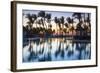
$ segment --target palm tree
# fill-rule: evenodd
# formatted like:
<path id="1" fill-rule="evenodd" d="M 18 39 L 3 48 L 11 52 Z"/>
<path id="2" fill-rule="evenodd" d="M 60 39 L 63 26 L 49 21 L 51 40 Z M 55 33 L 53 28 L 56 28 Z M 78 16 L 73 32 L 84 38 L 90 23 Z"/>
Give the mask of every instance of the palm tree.
<path id="1" fill-rule="evenodd" d="M 39 34 L 42 33 L 43 33 L 43 28 L 41 26 L 42 24 L 40 19 L 37 19 L 36 24 L 40 25 L 39 26 L 38 28 Z"/>
<path id="2" fill-rule="evenodd" d="M 90 14 L 88 12 L 87 22 L 91 23 L 90 22 Z"/>
<path id="3" fill-rule="evenodd" d="M 32 14 L 27 14 L 26 17 L 29 21 L 27 23 L 28 25 L 26 27 L 27 31 L 27 35 L 28 37 L 32 37 L 33 30 L 32 32 L 33 29 L 32 28 L 34 21 Z"/>
<path id="4" fill-rule="evenodd" d="M 37 15 L 36 14 L 32 14 L 32 17 L 34 23 L 37 19 Z M 37 24 L 36 22 L 36 26 L 37 28 Z"/>
<path id="5" fill-rule="evenodd" d="M 73 15 L 71 15 L 79 20 L 80 23 L 82 17 L 81 14 L 83 13 L 73 13 Z"/>
<path id="6" fill-rule="evenodd" d="M 63 35 L 64 25 L 64 19 L 63 15 L 60 19 L 60 23 L 62 24 L 61 29 L 62 27 L 62 33 Z"/>
<path id="7" fill-rule="evenodd" d="M 68 23 L 70 27 L 70 31 L 72 31 L 72 35 L 74 30 L 73 22 L 74 24 L 74 20 L 69 17 L 66 19 Z M 70 25 L 71 23 L 72 25 L 71 27 Z"/>
<path id="8" fill-rule="evenodd" d="M 60 21 L 62 25 L 62 30 L 64 27 L 64 18 L 63 15 L 60 19 Z"/>
<path id="9" fill-rule="evenodd" d="M 84 32 L 87 36 L 88 32 L 90 33 L 91 31 L 91 27 L 90 18 L 90 14 L 88 12 L 87 17 L 85 20 L 84 28 Z M 88 25 L 85 24 L 88 23 Z"/>
<path id="10" fill-rule="evenodd" d="M 51 14 L 49 14 L 47 13 L 45 17 L 47 18 L 47 23 L 50 25 L 48 25 L 50 29 L 52 25 L 51 24 Z"/>
<path id="11" fill-rule="evenodd" d="M 72 21 L 70 17 L 68 17 L 66 18 L 66 19 L 69 25 L 70 23 L 71 25 Z"/>
<path id="12" fill-rule="evenodd" d="M 65 30 L 63 30 L 65 34 L 66 33 L 67 35 L 68 31 L 68 27 L 69 29 L 68 23 L 64 23 L 64 26 L 67 27 L 63 29 Z"/>
<path id="13" fill-rule="evenodd" d="M 83 22 L 82 22 L 81 18 L 82 20 L 82 13 L 73 13 L 73 15 L 71 15 L 79 20 L 79 22 L 76 27 L 76 32 L 79 32 L 80 36 L 82 36 L 83 30 L 82 26 L 81 26 Z"/>
<path id="14" fill-rule="evenodd" d="M 42 17 L 41 20 L 43 27 L 45 24 L 47 30 L 47 25 L 45 23 L 45 18 L 46 14 L 45 11 L 41 11 L 38 13 L 38 17 Z"/>
<path id="15" fill-rule="evenodd" d="M 57 30 L 58 18 L 57 17 L 54 17 L 54 21 L 56 24 L 56 28 Z M 58 35 L 58 32 L 57 33 Z"/>
<path id="16" fill-rule="evenodd" d="M 48 25 L 48 33 L 51 34 L 52 34 L 52 30 L 51 19 L 51 14 L 47 13 L 46 16 L 47 21 Z"/>
<path id="17" fill-rule="evenodd" d="M 61 26 L 60 23 L 61 23 L 59 18 L 55 17 L 54 20 L 54 21 L 56 24 L 56 30 L 58 25 L 60 30 L 61 30 Z M 58 30 L 57 33 L 58 35 Z"/>
<path id="18" fill-rule="evenodd" d="M 91 22 L 90 18 L 90 14 L 88 13 L 87 21 L 89 24 L 88 28 L 89 26 L 90 29 L 90 33 L 91 31 L 91 25 L 90 20 Z"/>
<path id="19" fill-rule="evenodd" d="M 28 24 L 28 30 L 31 30 L 32 28 L 32 24 L 33 26 L 34 20 L 31 18 L 33 18 L 31 14 L 27 14 L 26 19 L 27 17 L 29 21 L 27 22 Z"/>
<path id="20" fill-rule="evenodd" d="M 73 34 L 75 29 L 73 24 L 74 22 L 73 18 L 72 20 L 71 18 L 72 28 L 71 26 L 72 36 Z"/>
<path id="21" fill-rule="evenodd" d="M 84 29 L 82 30 L 84 30 L 84 34 L 82 35 L 87 36 L 88 27 L 85 23 L 84 25 Z"/>

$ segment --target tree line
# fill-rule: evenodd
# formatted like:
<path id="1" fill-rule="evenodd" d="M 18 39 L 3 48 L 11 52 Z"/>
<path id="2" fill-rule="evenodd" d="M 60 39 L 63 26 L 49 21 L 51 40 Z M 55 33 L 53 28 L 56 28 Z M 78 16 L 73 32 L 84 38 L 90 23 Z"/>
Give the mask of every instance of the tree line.
<path id="1" fill-rule="evenodd" d="M 90 35 L 91 31 L 90 15 L 91 14 L 87 13 L 87 18 L 85 14 L 86 13 L 78 13 L 76 12 L 72 14 L 72 18 L 70 17 L 66 17 L 66 18 L 63 16 L 59 17 L 55 16 L 52 20 L 52 15 L 51 13 L 47 13 L 44 11 L 40 11 L 36 14 L 29 14 L 31 13 L 26 14 L 26 17 L 24 17 L 28 19 L 27 26 L 23 26 L 24 37 L 25 36 L 32 37 L 41 36 L 39 37 L 44 36 L 50 36 L 48 35 L 52 36 L 67 35 L 65 36 L 69 35 L 70 31 L 72 34 L 70 35 L 74 35 L 75 32 L 75 35 L 82 36 L 86 35 Z M 53 21 L 55 23 L 56 27 L 55 29 L 51 29 L 53 28 L 53 24 L 51 22 Z M 75 22 L 76 24 L 75 19 L 79 20 L 78 21 L 78 23 L 77 23 L 75 28 L 74 24 Z M 35 27 L 32 26 L 35 25 Z M 82 19 L 83 17 L 83 21 Z"/>

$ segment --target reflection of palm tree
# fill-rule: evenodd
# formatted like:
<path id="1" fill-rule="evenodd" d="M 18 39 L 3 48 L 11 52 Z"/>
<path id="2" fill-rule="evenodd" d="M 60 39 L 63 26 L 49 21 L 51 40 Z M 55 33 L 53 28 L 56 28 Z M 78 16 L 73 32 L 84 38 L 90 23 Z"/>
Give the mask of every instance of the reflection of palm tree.
<path id="1" fill-rule="evenodd" d="M 68 57 L 71 57 L 74 53 L 74 51 L 68 50 L 68 54 L 67 52 Z"/>
<path id="2" fill-rule="evenodd" d="M 64 48 L 61 50 L 61 57 L 64 58 L 65 53 Z"/>
<path id="3" fill-rule="evenodd" d="M 51 51 L 52 47 L 52 38 L 50 38 L 46 41 L 48 41 L 48 47 Z"/>
<path id="4" fill-rule="evenodd" d="M 30 52 L 34 50 L 32 50 L 33 48 L 33 47 L 31 43 L 31 41 L 29 41 L 29 50 Z"/>
<path id="5" fill-rule="evenodd" d="M 65 51 L 66 49 L 66 52 L 69 48 L 69 45 L 66 45 Z"/>
<path id="6" fill-rule="evenodd" d="M 28 52 L 29 50 L 30 54 L 28 58 L 28 61 L 32 61 L 31 60 L 36 58 L 36 52 L 33 51 L 33 46 L 31 41 L 29 41 L 29 47 Z"/>
<path id="7" fill-rule="evenodd" d="M 61 42 L 60 40 L 59 46 L 55 53 L 55 57 L 56 57 L 60 54 L 61 50 Z"/>
<path id="8" fill-rule="evenodd" d="M 46 57 L 47 61 L 51 61 L 52 60 L 51 56 L 51 52 L 50 50 L 47 54 L 47 59 Z"/>
<path id="9" fill-rule="evenodd" d="M 79 52 L 78 59 L 81 59 L 81 53 L 79 43 L 76 43 L 76 50 L 80 51 Z"/>
<path id="10" fill-rule="evenodd" d="M 74 43 L 71 44 L 71 49 L 72 50 L 68 49 L 68 54 L 67 52 L 68 57 L 73 56 L 74 52 Z"/>
<path id="11" fill-rule="evenodd" d="M 45 40 L 43 38 L 42 41 L 43 47 L 41 49 L 41 54 L 43 54 L 45 49 Z"/>
<path id="12" fill-rule="evenodd" d="M 42 48 L 41 45 L 44 44 L 43 40 L 42 38 L 39 44 L 40 46 L 39 54 L 43 54 L 44 50 L 44 45 Z"/>
<path id="13" fill-rule="evenodd" d="M 61 42 L 61 47 L 62 45 L 61 50 L 61 57 L 64 58 L 65 52 L 64 53 L 65 49 L 64 51 L 64 45 L 65 39 L 63 38 Z"/>
<path id="14" fill-rule="evenodd" d="M 86 43 L 82 43 L 84 44 L 80 43 L 82 44 L 76 43 L 76 50 L 80 51 L 79 52 L 78 58 L 79 60 L 82 59 L 83 56 L 86 56 L 82 54 L 82 51 L 86 49 Z"/>

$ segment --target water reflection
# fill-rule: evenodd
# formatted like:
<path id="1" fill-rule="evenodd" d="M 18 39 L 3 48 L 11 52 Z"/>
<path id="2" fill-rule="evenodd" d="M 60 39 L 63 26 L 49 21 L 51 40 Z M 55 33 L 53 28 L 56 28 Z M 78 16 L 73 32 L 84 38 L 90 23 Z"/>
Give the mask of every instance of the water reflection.
<path id="1" fill-rule="evenodd" d="M 24 41 L 23 46 L 23 62 L 34 62 L 49 61 L 55 61 L 70 60 L 81 60 L 90 59 L 91 57 L 91 46 L 90 42 L 86 41 L 78 41 L 78 43 L 75 39 L 75 41 L 69 40 L 66 38 L 39 38 L 35 39 L 29 39 L 26 41 Z"/>

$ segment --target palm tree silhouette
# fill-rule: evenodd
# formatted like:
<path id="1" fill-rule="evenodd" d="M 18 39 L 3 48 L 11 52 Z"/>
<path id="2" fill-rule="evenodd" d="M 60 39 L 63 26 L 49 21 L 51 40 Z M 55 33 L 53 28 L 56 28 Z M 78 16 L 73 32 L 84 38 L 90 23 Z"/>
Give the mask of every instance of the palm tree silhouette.
<path id="1" fill-rule="evenodd" d="M 81 37 L 83 32 L 82 23 L 83 23 L 82 18 L 82 13 L 73 13 L 73 15 L 71 15 L 79 20 L 79 22 L 76 27 L 76 32 L 78 32 L 77 35 L 78 33 Z"/>
<path id="2" fill-rule="evenodd" d="M 32 27 L 34 22 L 36 18 L 34 17 L 34 20 L 33 17 L 34 15 L 32 14 L 27 14 L 26 17 L 28 20 L 27 24 L 29 25 L 26 26 L 27 32 L 28 37 L 32 37 L 32 36 L 33 30 L 32 32 L 33 28 Z"/>
<path id="3" fill-rule="evenodd" d="M 33 24 L 37 19 L 37 15 L 36 14 L 32 14 Z M 36 25 L 37 28 L 37 23 L 35 23 Z"/>
<path id="4" fill-rule="evenodd" d="M 32 28 L 32 24 L 33 26 L 34 20 L 31 18 L 33 18 L 31 14 L 27 14 L 26 19 L 27 17 L 29 21 L 27 22 L 28 24 L 28 30 L 31 30 Z"/>
<path id="5" fill-rule="evenodd" d="M 52 34 L 52 30 L 51 19 L 51 14 L 47 13 L 46 14 L 45 18 L 48 20 L 46 21 L 48 24 L 48 33 L 51 34 Z"/>
<path id="6" fill-rule="evenodd" d="M 75 29 L 73 23 L 74 23 L 74 19 L 71 19 L 71 21 L 72 25 L 70 30 L 72 31 L 72 36 L 73 34 Z"/>
<path id="7" fill-rule="evenodd" d="M 43 26 L 45 25 L 47 30 L 47 25 L 45 23 L 45 18 L 46 14 L 45 11 L 41 11 L 38 13 L 38 17 L 41 17 L 41 21 Z"/>
<path id="8" fill-rule="evenodd" d="M 73 15 L 71 15 L 79 20 L 80 23 L 82 17 L 81 14 L 83 13 L 73 13 Z"/>
<path id="9" fill-rule="evenodd" d="M 51 23 L 51 14 L 49 14 L 47 13 L 45 17 L 46 19 L 47 17 L 47 23 L 48 21 L 50 27 Z"/>
<path id="10" fill-rule="evenodd" d="M 73 27 L 74 20 L 69 17 L 66 18 L 66 19 L 70 27 L 69 26 L 71 33 L 72 31 L 72 34 L 73 36 L 74 26 Z M 72 23 L 72 27 L 71 25 Z"/>
<path id="11" fill-rule="evenodd" d="M 58 19 L 56 16 L 54 19 L 54 21 L 56 24 L 56 28 L 57 30 Z M 57 33 L 58 33 L 58 32 L 57 31 Z"/>
<path id="12" fill-rule="evenodd" d="M 63 15 L 60 19 L 60 24 L 62 24 L 61 29 L 62 27 L 62 33 L 63 35 L 64 23 L 64 19 Z"/>
<path id="13" fill-rule="evenodd" d="M 60 19 L 56 17 L 55 16 L 54 21 L 56 24 L 56 30 L 58 25 L 59 26 L 59 30 L 60 28 L 61 30 Z M 58 30 L 57 33 L 58 35 Z"/>
<path id="14" fill-rule="evenodd" d="M 91 25 L 90 20 L 91 22 L 90 18 L 90 14 L 88 12 L 87 22 L 89 23 L 88 28 L 90 34 L 91 32 Z"/>

